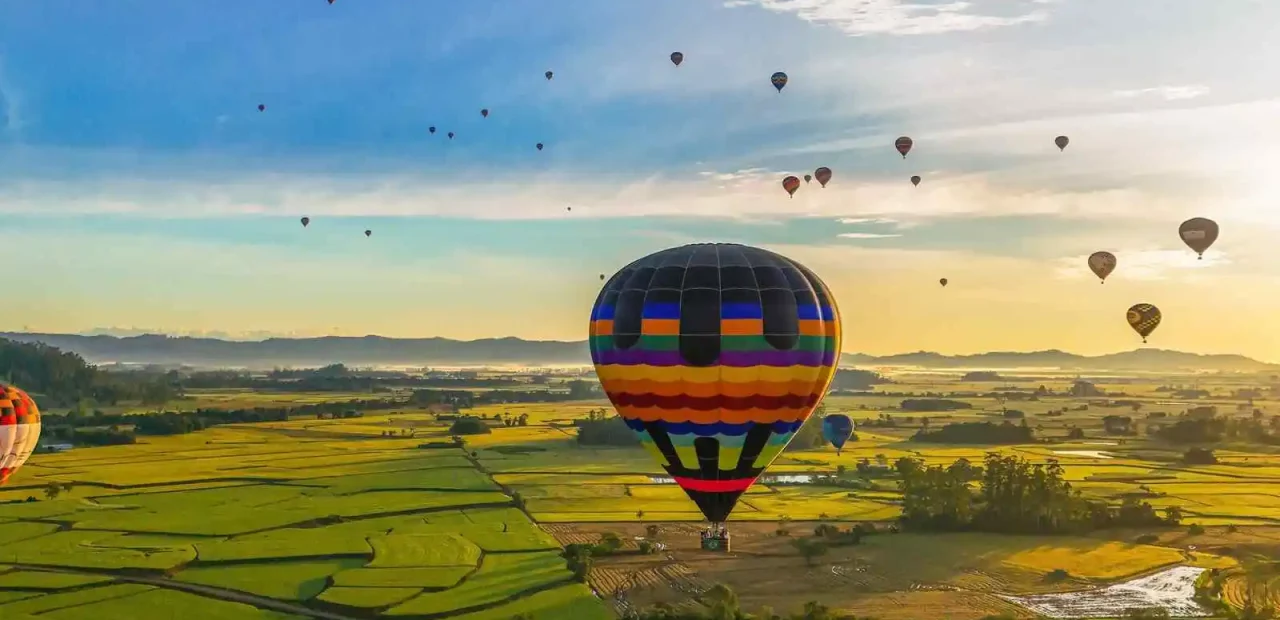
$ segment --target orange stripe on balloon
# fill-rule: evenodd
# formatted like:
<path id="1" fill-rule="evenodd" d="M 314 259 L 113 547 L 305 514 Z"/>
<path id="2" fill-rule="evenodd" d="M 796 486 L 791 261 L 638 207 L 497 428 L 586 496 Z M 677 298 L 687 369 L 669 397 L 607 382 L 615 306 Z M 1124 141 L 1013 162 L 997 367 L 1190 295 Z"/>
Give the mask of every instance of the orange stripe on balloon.
<path id="1" fill-rule="evenodd" d="M 679 319 L 654 319 L 646 318 L 642 320 L 641 333 L 645 335 L 658 336 L 679 336 L 680 323 Z"/>
<path id="2" fill-rule="evenodd" d="M 670 409 L 621 406 L 614 405 L 621 416 L 648 422 L 653 421 L 662 421 L 675 423 L 688 422 L 699 424 L 710 424 L 718 422 L 733 424 L 740 424 L 751 422 L 766 424 L 777 422 L 794 422 L 803 420 L 811 413 L 811 408 L 750 409 L 735 411 L 718 409 L 707 411 L 680 408 Z"/>
<path id="3" fill-rule="evenodd" d="M 721 334 L 727 336 L 757 336 L 763 334 L 763 320 L 759 319 L 722 319 L 720 323 L 721 327 Z"/>
<path id="4" fill-rule="evenodd" d="M 601 336 L 613 335 L 613 320 L 597 320 L 592 322 L 591 323 L 590 335 Z"/>
<path id="5" fill-rule="evenodd" d="M 809 336 L 821 336 L 826 335 L 825 326 L 831 322 L 825 322 L 821 320 L 798 320 L 800 335 Z"/>

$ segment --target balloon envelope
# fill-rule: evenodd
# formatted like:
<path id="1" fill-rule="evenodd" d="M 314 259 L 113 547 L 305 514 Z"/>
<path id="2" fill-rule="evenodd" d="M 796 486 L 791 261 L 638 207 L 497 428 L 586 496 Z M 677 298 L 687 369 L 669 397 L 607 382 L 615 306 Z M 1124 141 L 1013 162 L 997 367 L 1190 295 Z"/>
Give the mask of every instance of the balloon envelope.
<path id="1" fill-rule="evenodd" d="M 552 80 L 554 75 L 552 71 L 546 71 L 544 75 L 547 80 Z"/>
<path id="2" fill-rule="evenodd" d="M 832 170 L 827 167 L 819 167 L 814 172 L 813 176 L 820 184 L 823 188 L 832 179 Z"/>
<path id="3" fill-rule="evenodd" d="M 1141 336 L 1145 343 L 1147 337 L 1157 328 L 1162 318 L 1162 312 L 1154 305 L 1145 303 L 1140 303 L 1132 306 L 1126 313 L 1126 318 L 1131 328 Z"/>
<path id="4" fill-rule="evenodd" d="M 798 178 L 794 176 L 786 176 L 782 182 L 782 186 L 787 193 L 792 197 L 801 184 Z"/>
<path id="5" fill-rule="evenodd" d="M 1218 224 L 1211 219 L 1196 217 L 1183 222 L 1179 228 L 1179 234 L 1185 244 L 1195 251 L 1201 256 L 1218 238 L 1219 230 Z"/>
<path id="6" fill-rule="evenodd" d="M 455 137 L 455 133 L 453 132 L 449 132 L 448 131 L 447 136 L 449 139 L 453 139 Z"/>
<path id="7" fill-rule="evenodd" d="M 489 110 L 487 109 L 481 109 L 480 114 L 481 112 L 482 117 L 486 118 L 489 114 Z"/>
<path id="8" fill-rule="evenodd" d="M 428 132 L 432 134 L 436 133 L 436 128 L 435 126 L 431 126 L 427 129 L 430 131 Z"/>
<path id="9" fill-rule="evenodd" d="M 596 372 L 608 398 L 648 451 L 712 522 L 724 522 L 741 496 L 782 451 L 825 394 L 834 375 L 841 337 L 839 312 L 825 283 L 802 265 L 772 252 L 735 244 L 694 244 L 664 250 L 637 260 L 613 275 L 599 294 L 591 313 L 590 348 Z"/>
<path id="10" fill-rule="evenodd" d="M 1058 136 L 1055 140 L 1056 147 L 1057 145 L 1060 150 L 1065 150 L 1069 143 L 1069 138 L 1066 136 Z"/>
<path id="11" fill-rule="evenodd" d="M 939 281 L 940 285 L 944 287 L 948 285 L 948 279 L 946 278 L 941 278 Z"/>
<path id="12" fill-rule="evenodd" d="M 782 72 L 775 72 L 770 79 L 772 84 L 777 90 L 779 92 L 785 87 L 788 81 L 788 77 L 786 73 Z"/>
<path id="13" fill-rule="evenodd" d="M 806 184 L 812 181 L 812 175 L 808 174 L 807 174 L 803 177 Z"/>
<path id="14" fill-rule="evenodd" d="M 1096 275 L 1103 281 L 1115 268 L 1117 264 L 1117 259 L 1112 253 L 1104 251 L 1098 251 L 1089 256 L 1088 261 L 1088 265 L 1091 270 Z"/>
<path id="15" fill-rule="evenodd" d="M 259 104 L 257 107 L 260 112 L 265 111 L 265 108 L 266 106 L 262 104 Z"/>
<path id="16" fill-rule="evenodd" d="M 301 224 L 305 227 L 309 224 L 311 218 L 307 217 L 302 217 L 300 220 Z"/>
<path id="17" fill-rule="evenodd" d="M 365 236 L 367 237 L 371 236 L 372 232 L 371 230 L 367 230 L 367 228 L 364 232 Z"/>
<path id="18" fill-rule="evenodd" d="M 913 141 L 910 137 L 902 136 L 895 141 L 895 149 L 901 154 L 904 159 L 912 148 L 913 144 Z"/>
<path id="19" fill-rule="evenodd" d="M 921 181 L 921 177 L 919 176 L 911 176 L 910 180 L 914 187 L 919 185 Z"/>
<path id="20" fill-rule="evenodd" d="M 833 414 L 826 416 L 823 420 L 823 437 L 836 448 L 838 453 L 842 448 L 851 436 L 854 430 L 854 423 L 847 415 L 841 414 Z"/>
<path id="21" fill-rule="evenodd" d="M 40 414 L 35 403 L 26 392 L 14 386 L 0 385 L 0 485 L 5 484 L 13 473 L 24 465 L 33 452 L 37 444 L 41 428 Z"/>
<path id="22" fill-rule="evenodd" d="M 536 149 L 540 151 L 543 150 L 544 146 L 542 143 L 537 143 L 536 145 Z"/>
<path id="23" fill-rule="evenodd" d="M 673 52 L 670 56 L 670 60 L 674 65 L 678 66 L 682 63 L 684 56 L 681 52 Z"/>

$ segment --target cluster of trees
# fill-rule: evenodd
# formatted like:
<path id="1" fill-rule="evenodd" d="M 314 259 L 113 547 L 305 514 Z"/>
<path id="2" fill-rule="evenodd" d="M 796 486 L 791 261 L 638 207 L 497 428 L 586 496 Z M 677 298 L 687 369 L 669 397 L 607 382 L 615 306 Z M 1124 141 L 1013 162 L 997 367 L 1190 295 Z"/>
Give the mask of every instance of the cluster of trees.
<path id="1" fill-rule="evenodd" d="M 1264 416 L 1261 411 L 1256 410 L 1250 418 L 1242 418 L 1196 415 L 1186 415 L 1151 432 L 1156 437 L 1172 443 L 1190 444 L 1217 443 L 1225 441 L 1241 441 L 1271 445 L 1280 445 L 1280 416 L 1274 416 L 1268 420 Z"/>
<path id="2" fill-rule="evenodd" d="M 175 382 L 176 373 L 165 374 L 137 372 L 104 372 L 86 363 L 82 356 L 40 343 L 24 343 L 0 338 L 0 380 L 18 386 L 32 395 L 40 407 L 78 407 L 86 400 L 113 405 L 123 400 L 140 401 L 144 404 L 159 404 L 180 396 L 182 387 Z"/>
<path id="3" fill-rule="evenodd" d="M 981 468 L 976 468 L 968 460 L 960 459 L 948 467 L 937 466 L 923 467 L 920 461 L 903 457 L 896 464 L 904 497 L 902 521 L 909 526 L 929 530 L 970 530 L 1045 534 L 1056 533 L 1076 533 L 1112 527 L 1147 527 L 1179 524 L 1182 517 L 1181 509 L 1175 506 L 1167 509 L 1162 518 L 1149 503 L 1128 496 L 1118 508 L 1101 501 L 1086 499 L 1066 481 L 1062 467 L 1054 460 L 1044 464 L 1033 464 L 1019 457 L 988 453 Z M 976 492 L 969 486 L 974 480 L 979 484 Z"/>
<path id="4" fill-rule="evenodd" d="M 1029 427 L 1024 418 L 1019 425 L 1007 420 L 999 424 L 988 422 L 968 422 L 948 424 L 937 430 L 923 428 L 911 437 L 910 441 L 930 443 L 961 444 L 985 444 L 989 445 L 1029 443 L 1035 441 L 1034 431 Z"/>
<path id="5" fill-rule="evenodd" d="M 951 411 L 973 409 L 972 403 L 954 400 L 938 398 L 909 398 L 901 401 L 900 405 L 900 409 L 904 411 L 925 412 Z"/>
<path id="6" fill-rule="evenodd" d="M 618 415 L 611 415 L 604 409 L 594 409 L 589 411 L 586 418 L 574 420 L 573 424 L 577 430 L 577 442 L 581 445 L 617 446 L 622 447 L 635 446 L 639 444 L 639 440 L 635 434 Z"/>
<path id="7" fill-rule="evenodd" d="M 852 369 L 837 369 L 830 389 L 838 391 L 858 391 L 871 389 L 874 385 L 892 383 L 892 382 L 878 373 L 872 371 Z"/>

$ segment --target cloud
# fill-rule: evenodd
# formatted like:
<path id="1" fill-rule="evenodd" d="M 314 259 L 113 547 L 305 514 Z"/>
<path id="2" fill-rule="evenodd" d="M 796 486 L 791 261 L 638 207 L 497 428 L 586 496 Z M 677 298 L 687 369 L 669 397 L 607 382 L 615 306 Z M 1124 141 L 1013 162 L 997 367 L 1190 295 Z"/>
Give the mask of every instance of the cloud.
<path id="1" fill-rule="evenodd" d="M 1117 259 L 1117 268 L 1109 278 L 1119 277 L 1128 280 L 1162 281 L 1178 275 L 1187 276 L 1189 271 L 1224 266 L 1233 263 L 1224 253 L 1214 250 L 1207 251 L 1202 259 L 1198 259 L 1195 253 L 1188 250 L 1146 249 L 1148 250 L 1122 251 L 1115 252 Z M 1087 267 L 1088 255 L 1079 255 L 1061 259 L 1055 272 L 1058 277 L 1066 279 L 1096 278 Z"/>
<path id="2" fill-rule="evenodd" d="M 1161 86 L 1148 88 L 1116 91 L 1112 93 L 1114 97 L 1124 99 L 1139 97 L 1145 95 L 1154 95 L 1168 101 L 1186 100 L 1193 99 L 1207 94 L 1211 91 L 1207 86 L 1199 85 L 1183 85 L 1181 86 Z"/>
<path id="3" fill-rule="evenodd" d="M 857 224 L 892 224 L 897 223 L 897 220 L 889 218 L 841 218 L 836 221 L 842 224 L 856 225 Z"/>
<path id="4" fill-rule="evenodd" d="M 898 0 L 728 0 L 723 5 L 730 8 L 755 6 L 777 13 L 790 13 L 805 21 L 831 25 L 851 36 L 878 34 L 911 35 L 937 34 L 949 32 L 981 30 L 1044 21 L 1049 16 L 1046 11 L 1034 6 L 1050 3 L 1033 0 L 986 0 L 933 3 Z M 975 3 L 988 8 L 999 7 L 1006 15 L 985 14 L 975 11 Z"/>
<path id="5" fill-rule="evenodd" d="M 841 233 L 837 237 L 856 239 L 870 239 L 893 238 L 901 237 L 901 234 L 860 233 Z"/>

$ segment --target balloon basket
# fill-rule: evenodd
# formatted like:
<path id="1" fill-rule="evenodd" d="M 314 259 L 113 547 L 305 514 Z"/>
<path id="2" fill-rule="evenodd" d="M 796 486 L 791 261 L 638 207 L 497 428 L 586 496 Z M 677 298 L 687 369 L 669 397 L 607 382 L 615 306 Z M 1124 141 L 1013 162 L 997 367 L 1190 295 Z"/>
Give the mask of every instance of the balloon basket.
<path id="1" fill-rule="evenodd" d="M 701 541 L 701 549 L 705 551 L 724 553 L 731 553 L 731 535 L 727 533 L 722 535 L 702 536 Z"/>

